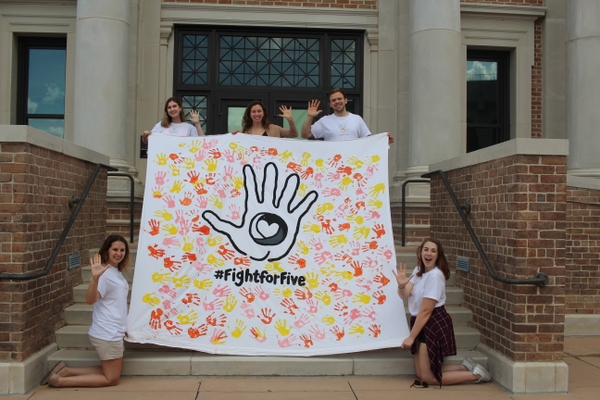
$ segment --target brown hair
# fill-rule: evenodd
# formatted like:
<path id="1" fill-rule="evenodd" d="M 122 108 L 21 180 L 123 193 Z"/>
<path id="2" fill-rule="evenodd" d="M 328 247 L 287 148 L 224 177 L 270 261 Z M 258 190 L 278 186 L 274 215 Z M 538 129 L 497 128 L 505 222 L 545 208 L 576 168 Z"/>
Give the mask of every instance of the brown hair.
<path id="1" fill-rule="evenodd" d="M 182 123 L 186 121 L 185 114 L 183 110 L 183 106 L 181 100 L 175 97 L 170 97 L 165 103 L 164 109 L 164 113 L 163 117 L 161 121 L 161 126 L 166 128 L 169 127 L 172 122 L 172 118 L 170 116 L 167 111 L 168 104 L 171 102 L 175 102 L 180 108 L 180 110 L 179 117 Z"/>
<path id="2" fill-rule="evenodd" d="M 106 263 L 108 260 L 108 252 L 113 243 L 117 241 L 124 243 L 125 247 L 125 255 L 117 267 L 119 271 L 123 271 L 129 267 L 130 260 L 130 256 L 129 247 L 126 239 L 119 235 L 113 234 L 107 237 L 98 252 L 100 254 L 102 263 Z"/>
<path id="3" fill-rule="evenodd" d="M 270 122 L 267 116 L 267 112 L 265 107 L 262 102 L 258 100 L 254 100 L 247 106 L 242 119 L 242 132 L 247 133 L 253 125 L 253 121 L 251 117 L 251 110 L 255 105 L 259 105 L 263 111 L 263 117 L 261 121 L 262 127 L 266 130 L 268 130 L 270 126 Z"/>
<path id="4" fill-rule="evenodd" d="M 432 238 L 426 238 L 419 246 L 416 251 L 417 259 L 419 270 L 417 276 L 422 276 L 422 274 L 426 272 L 424 263 L 421 258 L 421 254 L 424 246 L 427 242 L 431 242 L 437 246 L 437 254 L 438 256 L 436 262 L 437 267 L 442 271 L 444 275 L 446 280 L 448 280 L 450 276 L 449 264 L 444 253 L 443 247 L 440 241 L 436 239 Z"/>
<path id="5" fill-rule="evenodd" d="M 346 98 L 346 96 L 344 92 L 339 88 L 333 88 L 327 95 L 328 100 L 330 101 L 330 97 L 334 94 L 337 93 L 341 93 L 344 98 Z"/>

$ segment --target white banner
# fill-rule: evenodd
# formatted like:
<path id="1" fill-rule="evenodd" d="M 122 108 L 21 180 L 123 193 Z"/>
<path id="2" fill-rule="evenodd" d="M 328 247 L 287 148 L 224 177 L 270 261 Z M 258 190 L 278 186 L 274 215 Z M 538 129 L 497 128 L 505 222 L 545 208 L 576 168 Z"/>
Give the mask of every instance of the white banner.
<path id="1" fill-rule="evenodd" d="M 392 270 L 396 265 L 390 213 L 387 166 L 388 139 L 385 134 L 352 141 L 330 142 L 270 138 L 242 134 L 205 137 L 178 137 L 153 134 L 149 138 L 148 164 L 140 235 L 128 322 L 128 341 L 183 348 L 216 354 L 305 356 L 344 353 L 399 346 L 409 333 L 402 301 L 398 296 Z"/>

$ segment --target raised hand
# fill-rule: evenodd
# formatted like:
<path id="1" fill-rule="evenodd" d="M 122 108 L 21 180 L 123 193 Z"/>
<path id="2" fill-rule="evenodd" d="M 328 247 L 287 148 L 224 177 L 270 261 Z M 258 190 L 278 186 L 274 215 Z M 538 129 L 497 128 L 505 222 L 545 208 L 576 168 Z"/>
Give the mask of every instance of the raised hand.
<path id="1" fill-rule="evenodd" d="M 321 113 L 323 111 L 318 109 L 320 104 L 319 100 L 314 99 L 308 102 L 308 104 L 307 115 L 310 117 L 314 117 Z"/>
<path id="2" fill-rule="evenodd" d="M 409 282 L 412 277 L 412 275 L 408 277 L 406 275 L 406 268 L 407 268 L 406 264 L 399 263 L 401 264 L 398 264 L 395 271 L 393 269 L 392 271 L 396 279 L 399 288 L 404 288 Z"/>
<path id="3" fill-rule="evenodd" d="M 318 198 L 317 191 L 311 191 L 295 205 L 295 200 L 300 181 L 298 174 L 292 174 L 287 177 L 280 191 L 278 187 L 278 167 L 273 163 L 268 163 L 265 167 L 263 182 L 259 186 L 253 167 L 249 165 L 243 166 L 245 201 L 240 225 L 235 225 L 232 221 L 225 220 L 212 211 L 203 211 L 202 216 L 213 229 L 228 237 L 234 248 L 240 253 L 248 256 L 255 261 L 277 261 L 287 256 L 296 242 L 296 238 L 300 228 L 301 220 Z"/>
<path id="4" fill-rule="evenodd" d="M 279 108 L 281 112 L 282 113 L 277 116 L 285 118 L 287 120 L 289 120 L 293 118 L 291 110 L 292 110 L 291 106 L 289 109 L 287 106 L 283 105 Z"/>
<path id="5" fill-rule="evenodd" d="M 196 110 L 192 109 L 189 113 L 190 119 L 193 124 L 199 123 L 200 122 L 199 117 L 199 112 Z"/>
<path id="6" fill-rule="evenodd" d="M 107 265 L 102 265 L 101 261 L 101 257 L 100 254 L 95 254 L 93 258 L 90 258 L 90 262 L 92 277 L 92 279 L 98 280 L 101 275 L 107 270 L 109 266 Z"/>

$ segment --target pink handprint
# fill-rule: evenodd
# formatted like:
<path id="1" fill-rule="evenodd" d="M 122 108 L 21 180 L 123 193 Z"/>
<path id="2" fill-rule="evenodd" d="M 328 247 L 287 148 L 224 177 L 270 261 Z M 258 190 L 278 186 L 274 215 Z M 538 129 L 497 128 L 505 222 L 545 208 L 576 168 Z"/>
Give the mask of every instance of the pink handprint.
<path id="1" fill-rule="evenodd" d="M 224 297 L 230 294 L 232 292 L 231 291 L 230 287 L 226 286 L 222 286 L 220 285 L 216 287 L 215 287 L 212 292 L 215 296 L 220 297 Z"/>
<path id="2" fill-rule="evenodd" d="M 251 319 L 255 317 L 255 312 L 253 308 L 246 302 L 242 302 L 241 308 L 243 311 L 246 317 L 246 318 Z"/>
<path id="3" fill-rule="evenodd" d="M 297 329 L 301 329 L 303 327 L 309 322 L 309 318 L 308 315 L 304 314 L 302 314 L 299 318 L 295 320 L 293 324 Z"/>
<path id="4" fill-rule="evenodd" d="M 255 292 L 261 300 L 265 301 L 266 300 L 270 297 L 268 293 L 261 287 L 263 286 L 258 286 L 255 288 Z"/>
<path id="5" fill-rule="evenodd" d="M 175 200 L 172 195 L 167 195 L 162 198 L 162 200 L 166 203 L 168 208 L 174 208 L 176 205 Z"/>
<path id="6" fill-rule="evenodd" d="M 163 307 L 168 313 L 172 315 L 176 315 L 178 312 L 178 310 L 172 306 L 170 300 L 166 299 L 165 299 L 162 304 Z"/>
<path id="7" fill-rule="evenodd" d="M 163 293 L 172 298 L 175 298 L 176 296 L 176 291 L 168 285 L 164 284 L 158 290 L 158 292 Z"/>
<path id="8" fill-rule="evenodd" d="M 165 183 L 166 172 L 162 171 L 159 171 L 155 173 L 155 181 L 156 185 L 164 185 Z"/>
<path id="9" fill-rule="evenodd" d="M 203 307 L 205 311 L 212 311 L 217 309 L 221 309 L 223 303 L 222 300 L 218 299 L 218 298 L 208 302 L 206 297 L 205 300 L 203 304 Z"/>
<path id="10" fill-rule="evenodd" d="M 321 330 L 320 326 L 315 324 L 309 329 L 309 333 L 318 340 L 324 340 L 326 336 L 326 332 L 323 330 Z"/>
<path id="11" fill-rule="evenodd" d="M 284 339 L 282 340 L 278 340 L 278 345 L 282 348 L 284 348 L 292 346 L 297 339 L 297 337 L 293 334 L 291 334 Z"/>
<path id="12" fill-rule="evenodd" d="M 178 246 L 179 244 L 180 243 L 178 238 L 170 237 L 166 237 L 168 238 L 164 238 L 162 244 L 168 247 L 174 246 Z"/>

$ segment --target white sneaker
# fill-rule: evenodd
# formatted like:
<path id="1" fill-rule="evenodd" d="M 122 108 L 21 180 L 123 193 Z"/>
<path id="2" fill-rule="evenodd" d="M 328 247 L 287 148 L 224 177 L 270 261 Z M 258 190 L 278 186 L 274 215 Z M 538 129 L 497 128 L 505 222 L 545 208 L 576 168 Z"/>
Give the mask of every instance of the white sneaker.
<path id="1" fill-rule="evenodd" d="M 470 357 L 467 356 L 462 360 L 461 365 L 465 367 L 466 367 L 469 372 L 473 372 L 474 367 L 478 364 Z"/>
<path id="2" fill-rule="evenodd" d="M 481 365 L 480 364 L 476 364 L 472 372 L 475 376 L 476 374 L 480 378 L 473 383 L 489 382 L 491 380 L 491 376 L 487 370 Z"/>

